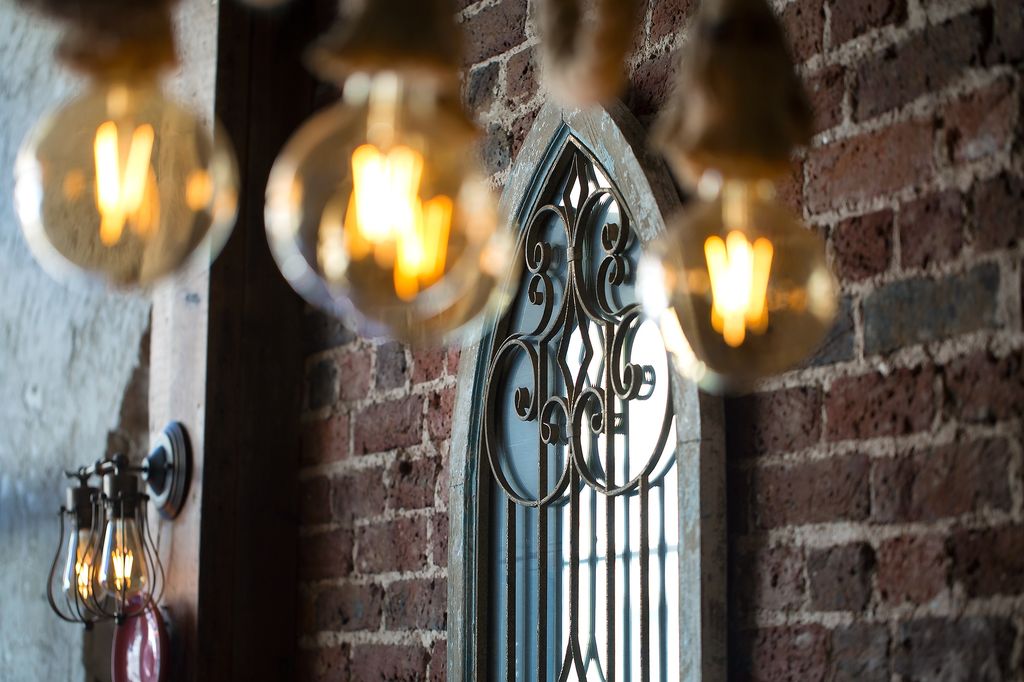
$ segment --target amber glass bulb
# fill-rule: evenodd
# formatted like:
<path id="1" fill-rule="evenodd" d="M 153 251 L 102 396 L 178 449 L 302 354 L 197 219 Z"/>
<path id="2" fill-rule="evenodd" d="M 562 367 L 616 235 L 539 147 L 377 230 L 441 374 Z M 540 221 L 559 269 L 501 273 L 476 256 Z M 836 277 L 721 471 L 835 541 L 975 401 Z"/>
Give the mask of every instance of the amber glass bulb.
<path id="1" fill-rule="evenodd" d="M 62 577 L 62 588 L 70 601 L 88 602 L 92 594 L 92 586 L 91 582 L 94 550 L 90 546 L 90 528 L 81 528 L 69 534 L 64 571 Z"/>
<path id="2" fill-rule="evenodd" d="M 126 603 L 135 597 L 149 595 L 150 585 L 149 569 L 143 545 L 142 537 L 134 517 L 113 517 L 106 522 L 97 573 L 99 584 L 97 591 L 99 597 L 109 596 Z"/>
<path id="3" fill-rule="evenodd" d="M 456 110 L 442 100 L 434 86 L 391 72 L 351 75 L 345 84 L 343 101 L 314 117 L 292 137 L 272 169 L 267 190 L 266 220 L 269 239 L 280 269 L 295 289 L 312 303 L 348 318 L 360 330 L 422 344 L 452 340 L 488 313 L 507 302 L 510 287 L 504 284 L 512 263 L 513 240 L 500 225 L 493 196 L 472 152 L 476 134 Z"/>
<path id="4" fill-rule="evenodd" d="M 181 267 L 193 254 L 208 260 L 217 254 L 232 229 L 237 211 L 237 170 L 234 155 L 223 133 L 211 136 L 205 125 L 192 113 L 164 97 L 154 81 L 108 81 L 97 78 L 90 89 L 43 120 L 27 137 L 17 157 L 15 171 L 15 202 L 29 246 L 42 267 L 58 278 L 83 272 L 118 286 L 145 286 Z"/>
<path id="5" fill-rule="evenodd" d="M 836 311 L 836 284 L 826 264 L 823 241 L 775 199 L 774 188 L 769 181 L 722 180 L 716 173 L 704 175 L 699 186 L 700 200 L 671 224 L 666 234 L 655 242 L 641 263 L 641 290 L 646 309 L 659 321 L 665 341 L 679 369 L 708 390 L 743 390 L 755 380 L 788 369 L 807 357 L 819 345 L 831 323 Z"/>

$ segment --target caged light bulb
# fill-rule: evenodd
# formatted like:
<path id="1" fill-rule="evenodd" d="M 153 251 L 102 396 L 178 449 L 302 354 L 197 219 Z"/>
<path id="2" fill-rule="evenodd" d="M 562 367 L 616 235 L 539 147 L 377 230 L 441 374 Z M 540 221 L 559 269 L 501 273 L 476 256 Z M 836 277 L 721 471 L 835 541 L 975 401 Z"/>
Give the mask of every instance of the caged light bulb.
<path id="1" fill-rule="evenodd" d="M 104 533 L 97 575 L 99 586 L 98 593 L 100 597 L 110 596 L 122 603 L 130 602 L 133 598 L 148 595 L 150 590 L 150 577 L 141 535 L 134 516 L 114 516 L 107 521 Z"/>
<path id="2" fill-rule="evenodd" d="M 59 279 L 83 272 L 117 286 L 146 286 L 183 266 L 193 255 L 212 260 L 228 238 L 237 213 L 237 170 L 234 155 L 223 133 L 212 136 L 196 115 L 164 97 L 153 78 L 112 79 L 96 77 L 87 91 L 44 119 L 27 137 L 17 157 L 15 168 L 15 204 L 31 252 L 48 272 Z"/>
<path id="3" fill-rule="evenodd" d="M 347 78 L 340 103 L 314 117 L 289 141 L 270 174 L 267 192 L 266 219 L 269 240 L 281 271 L 297 291 L 314 304 L 349 319 L 361 330 L 422 344 L 451 341 L 473 329 L 485 314 L 508 302 L 514 243 L 500 223 L 492 194 L 474 159 L 475 131 L 459 110 L 444 98 L 434 82 L 393 71 L 357 72 Z"/>
<path id="4" fill-rule="evenodd" d="M 766 180 L 723 179 L 715 172 L 706 172 L 698 187 L 700 202 L 675 221 L 644 257 L 640 273 L 642 296 L 648 313 L 659 321 L 666 344 L 680 370 L 709 391 L 742 390 L 760 378 L 786 370 L 808 356 L 823 339 L 836 312 L 836 284 L 826 264 L 823 242 L 776 200 L 772 183 Z"/>
<path id="5" fill-rule="evenodd" d="M 68 599 L 72 602 L 88 602 L 92 595 L 93 559 L 94 552 L 90 545 L 90 528 L 81 528 L 69 534 L 65 565 L 62 577 L 62 588 Z"/>

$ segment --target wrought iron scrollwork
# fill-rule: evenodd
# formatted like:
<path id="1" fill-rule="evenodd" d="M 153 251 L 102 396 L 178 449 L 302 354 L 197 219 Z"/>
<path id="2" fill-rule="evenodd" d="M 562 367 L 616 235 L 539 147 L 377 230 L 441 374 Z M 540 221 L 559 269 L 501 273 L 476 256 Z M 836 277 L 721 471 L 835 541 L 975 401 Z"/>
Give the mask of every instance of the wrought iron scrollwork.
<path id="1" fill-rule="evenodd" d="M 496 331 L 491 346 L 482 405 L 482 446 L 493 480 L 508 497 L 505 543 L 513 553 L 516 538 L 515 505 L 535 509 L 539 516 L 537 543 L 540 581 L 546 580 L 547 513 L 553 506 L 565 504 L 578 525 L 580 492 L 585 485 L 610 499 L 638 494 L 646 520 L 647 491 L 665 451 L 673 417 L 666 365 L 655 366 L 634 357 L 634 343 L 644 321 L 632 290 L 638 247 L 629 207 L 586 149 L 570 136 L 541 186 L 536 206 L 523 222 L 518 254 L 523 258 L 526 276 L 518 299 Z M 566 680 L 573 670 L 580 680 L 592 656 L 593 640 L 580 642 L 576 599 L 571 598 L 568 642 L 557 677 Z M 616 442 L 629 438 L 631 413 L 641 404 L 645 412 L 641 428 L 652 430 L 649 451 L 616 453 Z M 537 427 L 527 441 L 508 442 L 509 421 Z M 539 625 L 537 679 L 545 679 L 543 625 Z M 532 467 L 533 490 L 521 483 L 519 467 Z M 578 593 L 579 570 L 574 567 L 565 589 Z M 514 590 L 515 573 L 509 565 L 507 594 Z M 573 563 L 579 561 L 579 537 L 573 537 Z M 614 645 L 609 645 L 605 665 L 614 666 Z M 602 531 L 614 538 L 614 519 Z M 614 590 L 614 566 L 608 572 L 609 589 Z M 504 655 L 515 658 L 513 637 Z M 614 615 L 609 611 L 608 626 L 614 626 Z"/>

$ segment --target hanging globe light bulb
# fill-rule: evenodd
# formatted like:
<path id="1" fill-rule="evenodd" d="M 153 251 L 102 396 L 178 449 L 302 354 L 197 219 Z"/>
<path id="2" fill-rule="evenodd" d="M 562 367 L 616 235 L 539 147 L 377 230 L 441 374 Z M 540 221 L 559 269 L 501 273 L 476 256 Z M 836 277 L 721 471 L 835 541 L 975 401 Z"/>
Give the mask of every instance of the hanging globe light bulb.
<path id="1" fill-rule="evenodd" d="M 383 0 L 370 4 L 357 22 L 325 37 L 314 52 L 314 68 L 325 77 L 344 80 L 342 101 L 310 119 L 289 141 L 271 171 L 267 189 L 266 224 L 272 250 L 284 276 L 308 301 L 346 318 L 361 330 L 422 344 L 451 341 L 473 330 L 484 315 L 508 301 L 514 245 L 510 234 L 502 228 L 492 193 L 475 159 L 476 130 L 457 103 L 457 55 L 450 36 L 456 30 L 450 9 L 444 1 Z M 374 35 L 383 42 L 369 44 Z"/>
<path id="2" fill-rule="evenodd" d="M 836 312 L 836 284 L 827 266 L 822 241 L 776 200 L 771 181 L 724 180 L 714 172 L 706 173 L 700 184 L 698 203 L 674 221 L 666 233 L 651 246 L 641 262 L 641 290 L 648 312 L 658 320 L 679 369 L 707 390 L 743 389 L 758 379 L 791 368 L 814 350 L 824 337 Z"/>
<path id="3" fill-rule="evenodd" d="M 783 36 L 770 7 L 761 0 L 708 0 L 702 7 L 695 38 L 683 63 L 677 95 L 659 122 L 658 136 L 678 177 L 697 184 L 697 198 L 649 248 L 640 265 L 639 280 L 644 309 L 659 322 L 666 343 L 680 371 L 710 391 L 746 390 L 757 379 L 789 369 L 809 355 L 825 337 L 837 309 L 837 285 L 827 266 L 823 241 L 777 200 L 772 179 L 788 170 L 791 150 L 810 139 L 810 110 L 786 50 Z"/>
<path id="4" fill-rule="evenodd" d="M 237 214 L 237 170 L 234 155 L 224 134 L 213 135 L 194 113 L 164 97 L 157 80 L 161 69 L 174 62 L 173 37 L 165 6 L 145 5 L 149 14 L 118 16 L 100 30 L 95 24 L 76 24 L 62 42 L 58 56 L 91 77 L 86 91 L 44 118 L 26 138 L 15 162 L 15 204 L 28 245 L 39 263 L 55 278 L 84 273 L 117 286 L 146 286 L 179 268 L 195 254 L 208 260 L 215 256 L 229 235 Z M 129 27 L 116 26 L 123 20 Z"/>

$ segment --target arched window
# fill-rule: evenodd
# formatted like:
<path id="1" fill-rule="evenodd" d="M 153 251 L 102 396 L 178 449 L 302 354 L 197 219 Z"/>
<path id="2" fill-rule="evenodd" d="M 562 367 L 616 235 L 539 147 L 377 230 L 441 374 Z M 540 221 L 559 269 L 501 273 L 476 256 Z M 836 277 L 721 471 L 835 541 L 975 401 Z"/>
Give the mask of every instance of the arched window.
<path id="1" fill-rule="evenodd" d="M 464 351 L 452 443 L 451 556 L 449 571 L 449 678 L 456 680 L 724 680 L 725 580 L 724 473 L 720 405 L 673 372 L 656 327 L 642 317 L 635 291 L 636 264 L 643 244 L 664 229 L 664 214 L 675 207 L 675 194 L 660 162 L 644 154 L 636 124 L 624 109 L 565 112 L 550 104 L 540 113 L 511 174 L 502 201 L 518 230 L 523 277 L 509 312 L 491 324 L 479 345 Z"/>

